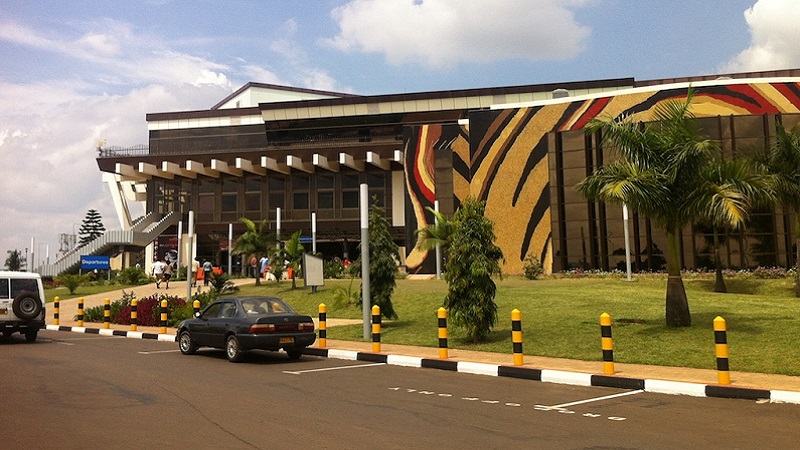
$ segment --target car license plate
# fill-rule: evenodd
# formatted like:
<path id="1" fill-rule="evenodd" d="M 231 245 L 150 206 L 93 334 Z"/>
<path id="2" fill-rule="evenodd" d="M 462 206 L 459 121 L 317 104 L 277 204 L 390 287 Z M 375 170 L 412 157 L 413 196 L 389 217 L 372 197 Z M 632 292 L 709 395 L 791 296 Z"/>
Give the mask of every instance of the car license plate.
<path id="1" fill-rule="evenodd" d="M 294 343 L 294 337 L 283 337 L 279 339 L 279 343 L 282 344 L 289 344 Z"/>

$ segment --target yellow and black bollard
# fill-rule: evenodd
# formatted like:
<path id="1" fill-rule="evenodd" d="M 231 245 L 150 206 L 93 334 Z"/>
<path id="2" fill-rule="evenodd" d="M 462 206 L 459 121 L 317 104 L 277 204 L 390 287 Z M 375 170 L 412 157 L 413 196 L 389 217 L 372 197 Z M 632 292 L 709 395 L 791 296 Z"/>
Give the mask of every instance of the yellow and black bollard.
<path id="1" fill-rule="evenodd" d="M 104 329 L 109 329 L 110 327 L 110 299 L 105 297 L 104 302 Z"/>
<path id="2" fill-rule="evenodd" d="M 161 324 L 160 333 L 165 335 L 167 331 L 168 309 L 168 301 L 165 299 L 161 301 L 160 308 L 160 326 Z"/>
<path id="3" fill-rule="evenodd" d="M 318 308 L 319 312 L 319 327 L 318 325 L 319 333 L 319 343 L 318 341 L 319 348 L 327 348 L 327 334 L 326 336 L 327 327 L 326 323 L 327 307 L 324 303 L 321 303 Z"/>
<path id="4" fill-rule="evenodd" d="M 615 375 L 613 349 L 612 326 L 611 315 L 604 313 L 600 315 L 601 333 L 601 341 L 603 360 L 603 369 L 605 375 Z"/>
<path id="5" fill-rule="evenodd" d="M 448 340 L 447 321 L 447 312 L 445 308 L 441 307 L 437 310 L 438 322 L 439 353 L 439 359 L 448 359 L 448 345 L 447 338 Z"/>
<path id="6" fill-rule="evenodd" d="M 197 316 L 200 311 L 200 308 L 201 304 L 199 300 L 194 300 L 193 305 L 193 315 L 196 316 Z"/>
<path id="7" fill-rule="evenodd" d="M 83 298 L 79 298 L 78 303 L 77 324 L 78 327 L 83 327 L 84 315 L 84 300 Z"/>
<path id="8" fill-rule="evenodd" d="M 729 350 L 727 340 L 726 321 L 721 316 L 717 316 L 713 321 L 713 325 L 715 337 L 715 349 L 719 384 L 727 385 L 731 383 L 729 367 Z"/>
<path id="9" fill-rule="evenodd" d="M 513 362 L 515 366 L 521 366 L 524 364 L 523 359 L 523 339 L 521 321 L 521 312 L 517 309 L 513 309 L 511 313 L 512 323 L 512 328 Z"/>
<path id="10" fill-rule="evenodd" d="M 53 304 L 54 310 L 54 325 L 59 325 L 60 305 L 60 299 L 57 295 L 54 299 L 54 306 Z"/>
<path id="11" fill-rule="evenodd" d="M 136 331 L 137 329 L 137 310 L 138 302 L 135 298 L 131 302 L 131 311 L 130 330 L 132 331 Z"/>
<path id="12" fill-rule="evenodd" d="M 380 353 L 381 349 L 381 317 L 380 308 L 377 304 L 372 307 L 372 341 L 373 339 L 372 349 L 374 353 Z"/>

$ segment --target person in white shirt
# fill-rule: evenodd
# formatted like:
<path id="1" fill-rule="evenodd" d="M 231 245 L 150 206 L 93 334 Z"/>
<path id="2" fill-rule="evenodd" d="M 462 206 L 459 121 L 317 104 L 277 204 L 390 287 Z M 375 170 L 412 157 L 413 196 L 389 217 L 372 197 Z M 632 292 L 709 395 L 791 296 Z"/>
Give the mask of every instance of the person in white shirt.
<path id="1" fill-rule="evenodd" d="M 159 259 L 154 263 L 153 268 L 153 275 L 156 279 L 156 289 L 160 288 L 160 284 L 164 277 L 164 273 L 166 265 L 163 261 Z"/>

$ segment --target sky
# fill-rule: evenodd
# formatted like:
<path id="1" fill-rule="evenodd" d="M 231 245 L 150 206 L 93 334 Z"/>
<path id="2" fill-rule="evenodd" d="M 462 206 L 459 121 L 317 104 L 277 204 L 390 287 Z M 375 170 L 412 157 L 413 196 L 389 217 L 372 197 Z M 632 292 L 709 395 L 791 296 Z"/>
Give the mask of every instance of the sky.
<path id="1" fill-rule="evenodd" d="M 0 5 L 0 253 L 5 260 L 8 251 L 34 252 L 37 266 L 48 253 L 52 262 L 59 248 L 59 234 L 76 232 L 89 209 L 98 209 L 108 230 L 121 229 L 108 187 L 103 182 L 96 160 L 98 143 L 126 147 L 148 143 L 146 113 L 207 109 L 249 81 L 368 95 L 450 90 L 633 77 L 639 80 L 735 72 L 800 68 L 800 3 L 796 0 L 318 0 L 124 0 L 3 0 Z"/>

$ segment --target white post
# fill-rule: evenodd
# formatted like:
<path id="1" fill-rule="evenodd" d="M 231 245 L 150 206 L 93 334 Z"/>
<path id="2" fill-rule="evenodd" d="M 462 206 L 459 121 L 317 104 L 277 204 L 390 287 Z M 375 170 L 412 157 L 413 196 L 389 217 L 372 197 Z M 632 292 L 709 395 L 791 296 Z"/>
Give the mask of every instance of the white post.
<path id="1" fill-rule="evenodd" d="M 232 275 L 232 251 L 233 229 L 233 224 L 231 223 L 229 224 L 228 235 L 228 275 Z"/>
<path id="2" fill-rule="evenodd" d="M 436 280 L 441 279 L 441 248 L 438 242 L 435 249 L 436 265 Z M 439 204 L 438 200 L 434 200 L 434 209 L 437 214 L 435 217 L 435 226 L 438 226 L 439 224 L 438 220 Z"/>
<path id="3" fill-rule="evenodd" d="M 182 221 L 179 221 L 178 225 L 177 240 L 177 265 L 175 274 L 177 278 L 179 271 L 181 265 L 182 247 L 183 240 L 182 237 L 183 234 Z M 189 272 L 187 268 L 187 277 L 189 276 Z"/>
<path id="4" fill-rule="evenodd" d="M 276 235 L 278 242 L 278 248 L 280 248 L 280 241 L 281 219 L 281 208 L 277 206 L 276 211 Z"/>
<path id="5" fill-rule="evenodd" d="M 31 237 L 31 252 L 30 259 L 29 272 L 33 272 L 35 269 L 35 249 L 34 244 L 35 246 L 35 241 L 34 237 Z"/>
<path id="6" fill-rule="evenodd" d="M 363 335 L 364 339 L 369 339 L 371 335 L 371 316 L 369 259 L 369 241 L 368 218 L 368 185 L 365 183 L 360 184 L 360 215 L 361 237 L 361 253 L 362 275 L 362 301 L 363 323 Z"/>
<path id="7" fill-rule="evenodd" d="M 317 250 L 316 241 L 316 213 L 312 211 L 311 217 L 312 239 L 312 253 L 316 254 Z"/>
<path id="8" fill-rule="evenodd" d="M 188 239 L 188 247 L 189 267 L 187 271 L 187 277 L 186 283 L 187 287 L 187 293 L 186 302 L 189 303 L 191 302 L 192 294 L 191 274 L 188 273 L 191 268 L 192 262 L 194 259 L 193 238 L 194 230 L 194 216 L 193 211 L 188 211 L 188 225 L 187 229 Z"/>
<path id="9" fill-rule="evenodd" d="M 627 205 L 623 203 L 623 211 L 624 233 L 625 254 L 626 260 L 627 281 L 632 281 L 631 266 L 630 246 L 629 229 L 629 217 Z"/>
<path id="10" fill-rule="evenodd" d="M 49 264 L 49 244 L 47 244 L 46 247 L 46 253 L 45 264 Z"/>

